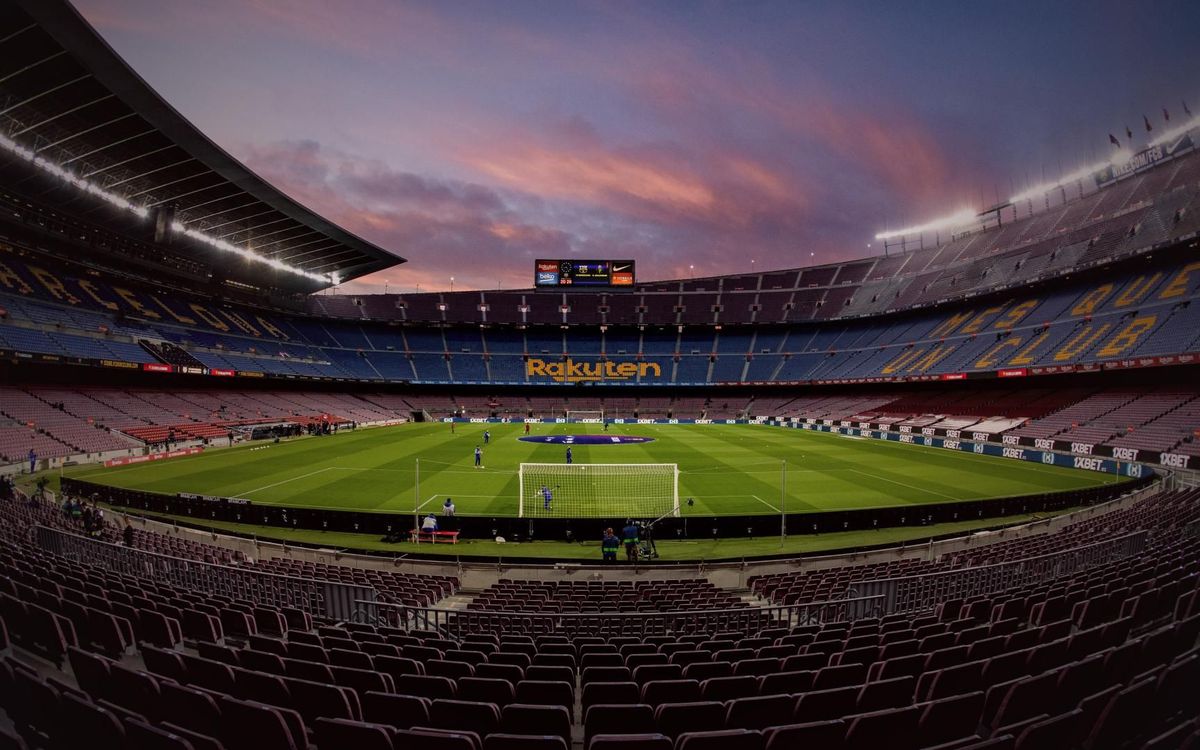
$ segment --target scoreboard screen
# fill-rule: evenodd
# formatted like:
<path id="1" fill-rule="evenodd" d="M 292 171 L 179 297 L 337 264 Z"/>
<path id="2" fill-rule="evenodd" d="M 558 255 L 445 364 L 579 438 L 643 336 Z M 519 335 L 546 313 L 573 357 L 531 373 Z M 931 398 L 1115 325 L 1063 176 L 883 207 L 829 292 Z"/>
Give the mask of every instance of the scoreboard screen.
<path id="1" fill-rule="evenodd" d="M 575 260 L 542 260 L 535 261 L 535 288 L 608 287 L 631 287 L 635 284 L 634 261 L 630 260 L 617 261 Z"/>

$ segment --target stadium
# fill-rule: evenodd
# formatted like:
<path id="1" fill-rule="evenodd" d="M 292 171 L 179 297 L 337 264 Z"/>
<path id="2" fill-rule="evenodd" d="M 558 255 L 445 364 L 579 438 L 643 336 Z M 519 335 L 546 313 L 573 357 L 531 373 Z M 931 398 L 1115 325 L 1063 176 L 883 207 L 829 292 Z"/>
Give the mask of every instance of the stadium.
<path id="1" fill-rule="evenodd" d="M 1200 360 L 1200 118 L 1178 115 L 1094 163 L 964 213 L 875 235 L 876 250 L 847 260 L 645 281 L 646 257 L 528 256 L 528 288 L 351 293 L 340 286 L 413 264 L 294 199 L 219 146 L 153 89 L 66 0 L 11 0 L 0 14 L 0 396 L 0 748 L 556 750 L 1013 749 L 1200 748 Z"/>

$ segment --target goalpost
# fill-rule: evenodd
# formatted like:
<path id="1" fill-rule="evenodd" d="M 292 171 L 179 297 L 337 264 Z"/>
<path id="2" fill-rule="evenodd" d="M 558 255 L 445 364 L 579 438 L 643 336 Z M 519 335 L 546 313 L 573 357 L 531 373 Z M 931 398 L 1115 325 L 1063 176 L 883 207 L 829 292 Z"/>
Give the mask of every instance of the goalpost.
<path id="1" fill-rule="evenodd" d="M 629 517 L 651 519 L 670 514 L 678 516 L 680 512 L 678 485 L 679 472 L 677 464 L 571 464 L 521 463 L 519 471 L 519 517 L 583 518 L 587 517 L 604 518 Z M 542 488 L 550 489 L 551 500 L 547 509 Z"/>
<path id="2" fill-rule="evenodd" d="M 604 421 L 604 410 L 566 410 L 566 418 L 568 423 L 600 423 Z"/>

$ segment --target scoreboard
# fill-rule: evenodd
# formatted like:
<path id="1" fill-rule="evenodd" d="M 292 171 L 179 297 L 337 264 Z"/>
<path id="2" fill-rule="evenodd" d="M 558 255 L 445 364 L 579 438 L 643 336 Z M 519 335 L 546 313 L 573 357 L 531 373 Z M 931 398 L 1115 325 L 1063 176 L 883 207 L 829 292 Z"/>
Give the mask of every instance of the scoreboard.
<path id="1" fill-rule="evenodd" d="M 630 260 L 615 261 L 607 260 L 552 260 L 540 259 L 535 262 L 535 288 L 603 287 L 632 287 L 635 282 L 634 261 Z"/>

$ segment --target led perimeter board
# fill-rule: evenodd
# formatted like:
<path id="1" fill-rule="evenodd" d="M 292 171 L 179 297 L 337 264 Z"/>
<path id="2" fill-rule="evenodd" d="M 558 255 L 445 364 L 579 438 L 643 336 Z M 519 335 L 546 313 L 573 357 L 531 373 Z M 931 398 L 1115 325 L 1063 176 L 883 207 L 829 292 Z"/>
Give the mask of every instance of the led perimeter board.
<path id="1" fill-rule="evenodd" d="M 540 259 L 535 261 L 535 287 L 542 289 L 554 288 L 559 289 L 608 287 L 632 287 L 635 282 L 634 260 L 558 260 Z"/>

